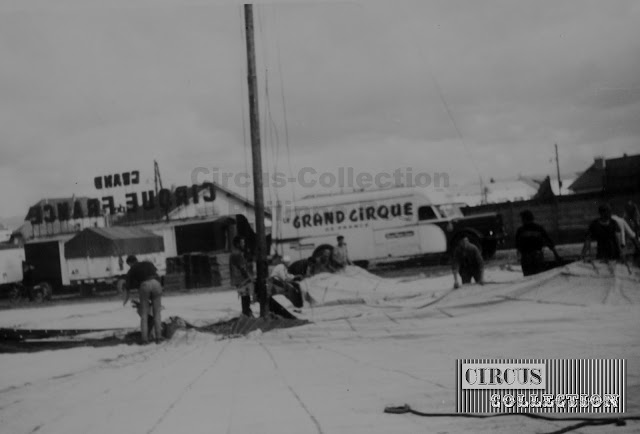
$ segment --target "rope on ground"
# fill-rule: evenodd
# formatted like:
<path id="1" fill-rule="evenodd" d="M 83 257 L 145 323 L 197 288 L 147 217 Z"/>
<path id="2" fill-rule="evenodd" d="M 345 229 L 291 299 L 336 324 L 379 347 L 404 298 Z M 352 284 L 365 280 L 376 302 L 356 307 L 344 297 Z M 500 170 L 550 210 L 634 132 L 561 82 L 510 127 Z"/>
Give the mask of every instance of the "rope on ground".
<path id="1" fill-rule="evenodd" d="M 640 416 L 610 417 L 598 417 L 594 418 L 582 417 L 553 417 L 532 413 L 507 413 L 485 414 L 461 413 L 427 413 L 415 410 L 407 404 L 400 406 L 389 406 L 384 409 L 384 413 L 395 414 L 412 414 L 424 417 L 446 417 L 483 419 L 510 416 L 521 416 L 533 419 L 557 422 L 573 421 L 579 423 L 545 434 L 560 434 L 584 427 L 589 426 L 601 426 L 605 425 L 626 426 L 626 421 L 640 421 Z"/>

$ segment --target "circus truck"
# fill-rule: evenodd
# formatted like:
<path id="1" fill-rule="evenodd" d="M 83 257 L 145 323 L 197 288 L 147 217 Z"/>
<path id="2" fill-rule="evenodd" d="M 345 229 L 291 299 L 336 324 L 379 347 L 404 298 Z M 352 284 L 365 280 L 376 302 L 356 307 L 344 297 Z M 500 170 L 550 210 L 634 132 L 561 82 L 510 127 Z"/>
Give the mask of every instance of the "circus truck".
<path id="1" fill-rule="evenodd" d="M 429 195 L 417 188 L 395 188 L 383 190 L 359 191 L 349 193 L 313 196 L 298 200 L 292 208 L 276 210 L 276 221 L 278 225 L 273 241 L 277 252 L 294 260 L 309 258 L 320 245 L 335 245 L 337 236 L 342 235 L 347 243 L 351 260 L 358 265 L 364 266 L 415 259 L 443 259 L 464 236 L 480 248 L 485 258 L 491 258 L 506 236 L 501 215 L 494 213 L 465 216 L 461 210 L 465 205 L 447 202 L 445 195 L 437 192 Z"/>

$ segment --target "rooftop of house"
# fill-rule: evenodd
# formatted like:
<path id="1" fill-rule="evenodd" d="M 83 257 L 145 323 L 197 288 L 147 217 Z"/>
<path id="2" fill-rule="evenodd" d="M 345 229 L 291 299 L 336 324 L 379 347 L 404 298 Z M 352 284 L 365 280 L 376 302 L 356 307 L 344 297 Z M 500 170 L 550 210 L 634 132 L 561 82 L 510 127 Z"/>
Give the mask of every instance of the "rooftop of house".
<path id="1" fill-rule="evenodd" d="M 596 158 L 589 168 L 582 173 L 569 187 L 572 191 L 577 192 L 599 191 L 605 188 L 608 190 L 615 190 L 636 189 L 640 187 L 640 154 L 630 156 L 626 155 L 617 158 L 605 159 L 601 157 Z"/>

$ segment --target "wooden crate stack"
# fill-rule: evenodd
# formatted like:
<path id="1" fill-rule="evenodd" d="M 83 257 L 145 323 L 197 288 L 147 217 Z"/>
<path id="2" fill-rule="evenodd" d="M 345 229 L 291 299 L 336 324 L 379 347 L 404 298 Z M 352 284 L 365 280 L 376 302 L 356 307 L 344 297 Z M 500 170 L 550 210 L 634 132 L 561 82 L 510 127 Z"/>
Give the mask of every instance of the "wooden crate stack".
<path id="1" fill-rule="evenodd" d="M 169 291 L 182 291 L 185 287 L 185 272 L 175 272 L 169 274 L 169 273 L 164 276 L 164 290 Z"/>
<path id="2" fill-rule="evenodd" d="M 212 273 L 214 276 L 214 286 L 222 289 L 230 287 L 230 279 L 229 262 L 230 252 L 220 252 L 222 253 L 217 253 L 211 256 L 212 269 Z"/>
<path id="3" fill-rule="evenodd" d="M 185 289 L 186 285 L 184 267 L 182 262 L 182 258 L 178 257 L 166 258 L 166 274 L 164 277 L 164 289 L 168 291 L 179 291 Z"/>

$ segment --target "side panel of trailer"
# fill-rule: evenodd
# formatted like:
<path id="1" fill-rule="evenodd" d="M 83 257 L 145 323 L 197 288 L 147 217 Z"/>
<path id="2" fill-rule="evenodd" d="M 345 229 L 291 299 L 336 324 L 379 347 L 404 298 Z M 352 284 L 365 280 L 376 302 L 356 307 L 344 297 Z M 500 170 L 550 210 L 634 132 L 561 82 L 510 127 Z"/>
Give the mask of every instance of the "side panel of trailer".
<path id="1" fill-rule="evenodd" d="M 127 257 L 121 257 L 115 256 L 113 257 L 79 258 L 73 258 L 67 260 L 68 271 L 71 281 L 97 280 L 112 279 L 127 274 L 129 267 L 125 262 Z M 166 256 L 163 251 L 153 253 L 136 255 L 139 261 L 149 261 L 153 263 L 158 270 L 159 275 L 166 275 Z"/>
<path id="2" fill-rule="evenodd" d="M 22 264 L 25 259 L 25 254 L 24 249 L 20 247 L 21 248 L 16 248 L 0 249 L 0 285 L 18 282 L 21 282 L 23 278 L 23 273 Z"/>
<path id="3" fill-rule="evenodd" d="M 63 286 L 68 286 L 70 283 L 70 278 L 64 252 L 64 242 L 59 240 L 58 245 L 58 256 L 59 266 L 61 274 L 60 276 L 61 280 Z"/>

